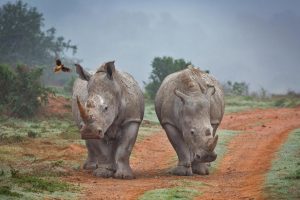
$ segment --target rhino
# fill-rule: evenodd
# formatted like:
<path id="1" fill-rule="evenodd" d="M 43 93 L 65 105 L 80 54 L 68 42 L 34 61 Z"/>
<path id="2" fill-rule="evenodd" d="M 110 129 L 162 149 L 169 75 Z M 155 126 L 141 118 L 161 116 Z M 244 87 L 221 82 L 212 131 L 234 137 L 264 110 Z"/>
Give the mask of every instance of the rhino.
<path id="1" fill-rule="evenodd" d="M 190 65 L 185 69 L 169 75 L 164 79 L 155 97 L 155 110 L 160 123 L 165 131 L 169 140 L 176 152 L 178 157 L 178 165 L 169 171 L 174 175 L 189 176 L 196 174 L 205 175 L 209 174 L 209 164 L 216 159 L 217 155 L 214 150 L 218 140 L 218 135 L 216 135 L 216 131 L 223 117 L 224 111 L 224 94 L 220 85 L 214 77 Z"/>
<path id="2" fill-rule="evenodd" d="M 140 124 L 142 123 L 144 112 L 144 99 L 143 94 L 137 83 L 132 76 L 127 73 L 116 70 L 114 60 L 101 65 L 94 74 L 89 73 L 76 63 L 76 71 L 79 76 L 74 82 L 72 100 L 72 113 L 77 125 L 80 130 L 81 138 L 85 140 L 88 153 L 87 158 L 83 166 L 84 169 L 93 170 L 93 174 L 98 177 L 112 177 L 122 179 L 130 179 L 135 178 L 129 163 L 129 158 L 136 140 Z"/>

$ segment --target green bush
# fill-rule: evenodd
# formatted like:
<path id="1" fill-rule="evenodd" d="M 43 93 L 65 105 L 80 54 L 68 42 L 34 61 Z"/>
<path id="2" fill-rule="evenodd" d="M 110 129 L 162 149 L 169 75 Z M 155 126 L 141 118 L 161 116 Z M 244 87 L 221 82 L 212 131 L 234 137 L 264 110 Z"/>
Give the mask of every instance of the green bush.
<path id="1" fill-rule="evenodd" d="M 15 77 L 14 73 L 10 70 L 9 66 L 5 65 L 0 65 L 0 88 L 1 86 L 0 93 L 0 105 L 3 105 L 8 103 L 8 95 L 12 89 L 13 87 Z"/>
<path id="2" fill-rule="evenodd" d="M 0 102 L 3 111 L 4 109 L 8 115 L 22 118 L 27 117 L 32 117 L 43 103 L 47 103 L 48 95 L 52 91 L 48 88 L 44 87 L 40 79 L 42 75 L 43 71 L 41 68 L 37 68 L 31 69 L 25 66 L 17 66 L 16 70 L 13 70 L 4 65 L 0 65 L 0 72 L 1 88 L 4 88 L 5 94 L 1 95 L 3 98 Z"/>

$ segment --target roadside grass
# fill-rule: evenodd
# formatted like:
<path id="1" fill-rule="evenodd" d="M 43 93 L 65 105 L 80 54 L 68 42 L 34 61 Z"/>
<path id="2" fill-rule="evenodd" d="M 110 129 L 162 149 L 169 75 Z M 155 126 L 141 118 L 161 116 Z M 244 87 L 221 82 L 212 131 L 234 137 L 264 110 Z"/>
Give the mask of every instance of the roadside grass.
<path id="1" fill-rule="evenodd" d="M 230 130 L 218 130 L 217 133 L 219 137 L 217 145 L 215 150 L 217 154 L 217 160 L 211 163 L 211 167 L 209 169 L 210 173 L 213 173 L 217 168 L 220 162 L 226 153 L 227 152 L 227 148 L 228 144 L 233 137 L 238 134 L 241 134 L 242 132 Z"/>
<path id="2" fill-rule="evenodd" d="M 77 128 L 71 119 L 48 118 L 25 120 L 10 118 L 0 117 L 0 199 L 76 199 L 80 194 L 80 188 L 62 180 L 62 177 L 70 175 L 71 172 L 80 169 L 80 165 L 83 161 L 85 152 L 81 150 L 78 154 L 74 148 L 80 148 L 84 149 L 83 142 L 79 136 Z"/>
<path id="3" fill-rule="evenodd" d="M 156 115 L 154 104 L 154 102 L 146 101 L 145 106 L 144 116 L 144 120 L 151 121 L 149 122 L 155 123 L 159 123 L 158 119 Z"/>
<path id="4" fill-rule="evenodd" d="M 250 96 L 225 96 L 225 113 L 229 113 L 243 111 L 252 109 L 257 108 L 269 108 L 276 107 L 280 108 L 285 107 L 295 107 L 300 105 L 300 98 L 295 96 L 291 96 L 285 95 L 284 96 L 280 96 L 267 98 L 258 98 Z"/>
<path id="5" fill-rule="evenodd" d="M 286 142 L 282 145 L 281 149 L 277 153 L 277 157 L 273 160 L 271 170 L 267 173 L 265 182 L 264 187 L 265 192 L 268 199 L 300 199 L 300 139 L 300 129 L 296 129 L 290 134 Z"/>
<path id="6" fill-rule="evenodd" d="M 201 182 L 184 179 L 180 179 L 172 182 L 173 187 L 150 190 L 146 192 L 141 196 L 140 195 L 139 200 L 171 200 L 175 199 L 186 200 L 190 200 L 202 194 L 201 189 L 202 188 L 206 186 L 206 185 Z"/>
<path id="7" fill-rule="evenodd" d="M 193 198 L 202 194 L 201 189 L 207 185 L 201 182 L 197 181 L 190 180 L 184 179 L 179 179 L 170 184 L 173 186 L 169 188 L 161 188 L 153 190 L 146 191 L 142 196 L 140 196 L 139 200 L 154 200 L 159 199 L 157 200 L 172 199 L 179 199 L 188 200 Z M 216 153 L 219 155 L 216 161 L 211 163 L 210 173 L 213 173 L 217 168 L 220 161 L 225 154 L 227 150 L 227 146 L 230 140 L 237 134 L 242 132 L 227 130 L 220 130 L 216 133 L 219 135 L 219 139 L 218 143 L 216 147 Z M 171 160 L 172 164 L 176 164 L 177 160 L 177 156 L 174 156 L 174 159 Z"/>

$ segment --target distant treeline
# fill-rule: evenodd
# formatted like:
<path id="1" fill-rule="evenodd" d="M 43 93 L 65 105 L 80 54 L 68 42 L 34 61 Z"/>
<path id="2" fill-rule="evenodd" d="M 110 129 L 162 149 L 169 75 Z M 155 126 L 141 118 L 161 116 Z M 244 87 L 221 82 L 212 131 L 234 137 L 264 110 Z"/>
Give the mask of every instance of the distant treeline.
<path id="1" fill-rule="evenodd" d="M 42 81 L 48 85 L 52 85 L 61 86 L 65 84 L 66 80 L 70 79 L 75 74 L 60 74 L 54 77 L 52 71 L 56 59 L 59 58 L 63 59 L 64 64 L 69 65 L 80 62 L 78 59 L 67 57 L 66 54 L 70 49 L 73 56 L 76 52 L 77 46 L 72 44 L 70 40 L 66 40 L 63 36 L 56 36 L 56 28 L 51 27 L 45 31 L 43 14 L 37 11 L 36 7 L 31 7 L 21 1 L 17 1 L 13 3 L 9 2 L 0 7 L 0 63 L 6 64 L 10 67 L 17 68 L 16 66 L 20 64 L 29 66 L 31 68 L 43 68 L 43 72 Z"/>

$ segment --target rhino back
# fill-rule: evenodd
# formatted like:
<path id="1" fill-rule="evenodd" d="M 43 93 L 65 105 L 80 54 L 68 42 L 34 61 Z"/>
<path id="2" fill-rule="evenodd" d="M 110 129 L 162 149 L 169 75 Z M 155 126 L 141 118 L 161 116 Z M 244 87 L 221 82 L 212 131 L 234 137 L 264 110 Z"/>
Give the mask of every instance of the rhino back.
<path id="1" fill-rule="evenodd" d="M 162 125 L 168 123 L 173 125 L 181 129 L 180 125 L 179 112 L 180 108 L 182 104 L 179 98 L 175 96 L 174 91 L 176 89 L 185 93 L 191 90 L 195 91 L 201 89 L 194 87 L 197 83 L 214 85 L 216 90 L 214 94 L 211 98 L 211 119 L 212 123 L 214 122 L 221 121 L 224 111 L 224 101 L 223 92 L 221 87 L 217 80 L 212 76 L 201 71 L 197 69 L 191 69 L 187 68 L 187 69 L 168 75 L 164 80 L 161 85 L 157 93 L 155 100 L 155 109 L 159 120 Z"/>

